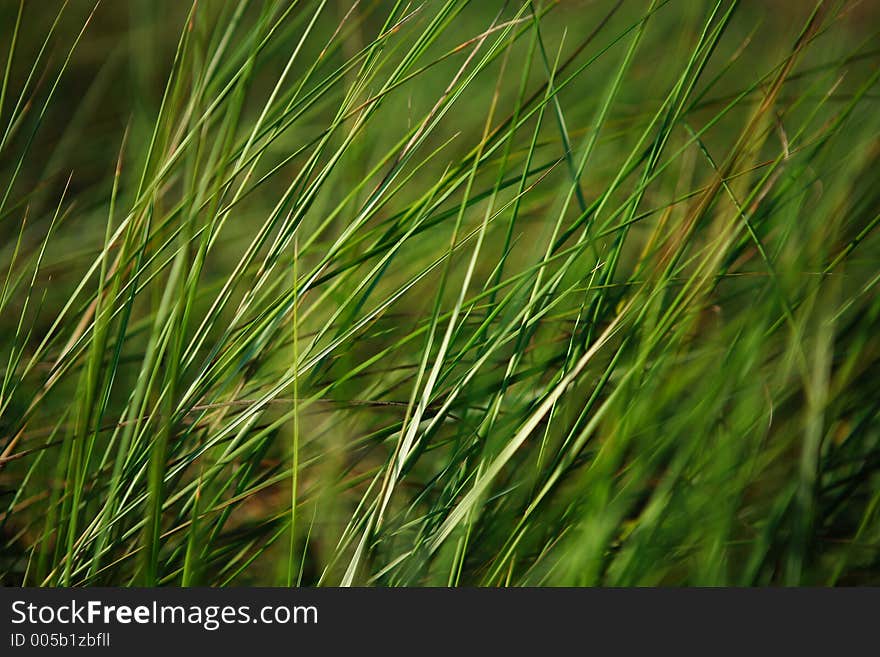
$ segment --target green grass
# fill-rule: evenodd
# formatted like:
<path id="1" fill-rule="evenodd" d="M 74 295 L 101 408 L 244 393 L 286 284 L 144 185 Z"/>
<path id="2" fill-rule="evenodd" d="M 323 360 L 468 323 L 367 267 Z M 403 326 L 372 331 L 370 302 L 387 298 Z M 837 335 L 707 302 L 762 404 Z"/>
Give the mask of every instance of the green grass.
<path id="1" fill-rule="evenodd" d="M 8 585 L 880 585 L 880 186 L 880 37 L 877 3 L 635 0 L 551 2 L 371 1 L 46 3 L 9 2 L 0 5 L 3 71 L 0 105 L 0 363 L 0 581 Z"/>

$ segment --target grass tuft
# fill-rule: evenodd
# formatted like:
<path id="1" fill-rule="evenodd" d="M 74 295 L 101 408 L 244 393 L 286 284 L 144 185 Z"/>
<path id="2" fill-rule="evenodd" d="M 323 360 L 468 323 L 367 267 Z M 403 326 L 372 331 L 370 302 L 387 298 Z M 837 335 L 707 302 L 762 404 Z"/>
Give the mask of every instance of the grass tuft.
<path id="1" fill-rule="evenodd" d="M 875 372 L 880 368 L 880 223 L 877 9 L 859 1 L 673 3 L 663 0 L 352 2 L 270 0 L 264 3 L 101 3 L 68 0 L 39 11 L 24 1 L 0 6 L 5 59 L 0 92 L 0 346 L 0 582 L 11 585 L 615 585 L 824 585 L 880 583 L 880 426 Z"/>

